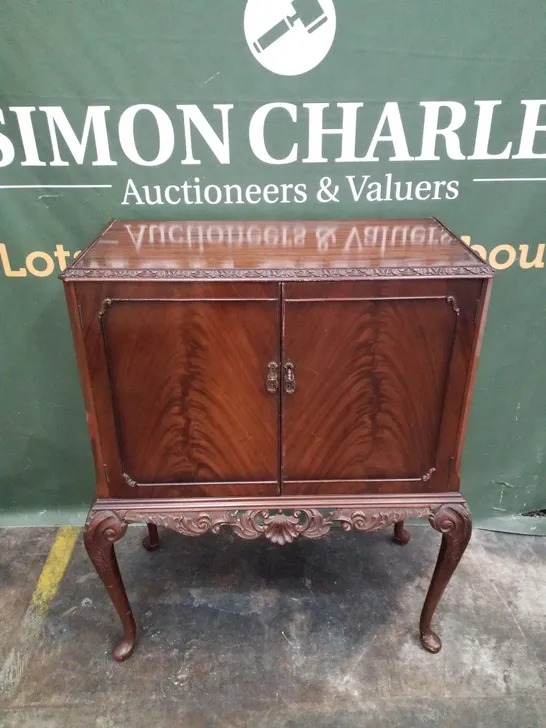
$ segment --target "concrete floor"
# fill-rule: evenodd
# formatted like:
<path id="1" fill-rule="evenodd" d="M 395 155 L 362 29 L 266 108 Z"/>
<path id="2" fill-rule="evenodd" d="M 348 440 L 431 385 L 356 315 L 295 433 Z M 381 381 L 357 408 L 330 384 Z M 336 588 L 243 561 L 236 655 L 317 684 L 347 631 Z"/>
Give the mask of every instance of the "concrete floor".
<path id="1" fill-rule="evenodd" d="M 27 610 L 56 529 L 7 529 L 0 532 L 0 726 L 48 728 L 233 727 L 298 728 L 465 726 L 517 727 L 546 726 L 546 539 L 477 531 L 440 607 L 435 624 L 445 644 L 441 653 L 432 656 L 421 649 L 417 636 L 418 617 L 438 548 L 439 536 L 427 526 L 412 526 L 413 539 L 406 548 L 392 544 L 390 530 L 369 534 L 332 533 L 321 542 L 298 541 L 282 548 L 265 541 L 244 542 L 229 534 L 192 539 L 161 531 L 162 550 L 151 554 L 139 547 L 144 528 L 133 527 L 118 547 L 119 561 L 140 629 L 140 641 L 132 659 L 119 665 L 110 658 L 111 643 L 119 634 L 118 621 L 79 539 L 66 572 L 45 616 Z"/>

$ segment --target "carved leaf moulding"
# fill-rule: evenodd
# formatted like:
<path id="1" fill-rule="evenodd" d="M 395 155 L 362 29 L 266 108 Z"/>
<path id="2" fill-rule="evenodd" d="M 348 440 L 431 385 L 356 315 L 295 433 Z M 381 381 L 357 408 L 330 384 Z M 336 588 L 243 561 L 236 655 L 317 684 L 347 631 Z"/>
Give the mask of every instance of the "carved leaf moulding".
<path id="1" fill-rule="evenodd" d="M 303 280 L 379 278 L 418 277 L 446 277 L 491 276 L 491 270 L 486 266 L 474 266 L 444 267 L 409 267 L 351 268 L 295 269 L 284 268 L 280 269 L 97 269 L 68 268 L 64 273 L 64 278 L 100 279 L 104 278 L 127 279 L 163 279 L 198 280 L 219 279 L 234 280 L 249 279 L 260 280 L 264 279 Z"/>
<path id="2" fill-rule="evenodd" d="M 272 542 L 281 545 L 293 542 L 297 537 L 302 536 L 309 539 L 319 539 L 326 535 L 337 522 L 343 531 L 355 530 L 365 532 L 371 532 L 411 518 L 433 518 L 440 506 L 418 506 L 417 507 L 360 509 L 337 508 L 324 513 L 315 508 L 280 509 L 276 511 L 268 509 L 249 509 L 241 511 L 201 510 L 180 513 L 180 512 L 136 510 L 92 511 L 88 523 L 100 514 L 117 519 L 119 530 L 131 523 L 150 523 L 168 528 L 187 536 L 199 536 L 211 532 L 217 535 L 223 527 L 229 528 L 239 537 L 250 541 L 263 536 Z"/>

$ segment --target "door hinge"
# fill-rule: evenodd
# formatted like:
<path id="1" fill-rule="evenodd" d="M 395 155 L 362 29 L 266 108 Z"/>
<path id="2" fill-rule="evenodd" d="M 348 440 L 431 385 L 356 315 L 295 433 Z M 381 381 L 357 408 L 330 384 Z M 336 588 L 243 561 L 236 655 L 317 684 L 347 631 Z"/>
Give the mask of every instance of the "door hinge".
<path id="1" fill-rule="evenodd" d="M 83 316 L 81 304 L 78 304 L 77 309 L 78 307 L 78 313 L 80 325 L 80 326 L 83 331 L 84 327 Z"/>
<path id="2" fill-rule="evenodd" d="M 107 466 L 104 462 L 103 466 L 104 474 L 107 484 L 110 484 L 109 476 L 108 473 Z"/>
<path id="3" fill-rule="evenodd" d="M 455 460 L 454 456 L 449 458 L 448 471 L 448 483 L 450 482 L 454 469 Z"/>
<path id="4" fill-rule="evenodd" d="M 480 308 L 481 299 L 477 299 L 476 304 L 474 315 L 474 324 L 476 324 L 478 320 Z"/>

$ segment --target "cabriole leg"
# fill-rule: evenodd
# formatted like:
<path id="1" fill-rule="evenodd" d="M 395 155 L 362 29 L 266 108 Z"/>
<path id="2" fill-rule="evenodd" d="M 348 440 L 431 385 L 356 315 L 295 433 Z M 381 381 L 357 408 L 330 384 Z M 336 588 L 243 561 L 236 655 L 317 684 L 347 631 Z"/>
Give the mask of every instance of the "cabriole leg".
<path id="1" fill-rule="evenodd" d="M 159 547 L 159 542 L 158 529 L 156 525 L 148 522 L 147 526 L 148 530 L 148 534 L 143 540 L 143 545 L 146 550 L 151 551 L 156 551 Z"/>
<path id="2" fill-rule="evenodd" d="M 113 647 L 113 657 L 120 662 L 126 659 L 132 654 L 136 639 L 136 626 L 119 570 L 114 548 L 114 543 L 123 537 L 127 529 L 127 525 L 121 521 L 112 511 L 95 510 L 92 507 L 84 531 L 84 543 L 88 554 L 98 574 L 106 588 L 122 623 L 123 629 L 123 638 Z"/>
<path id="3" fill-rule="evenodd" d="M 436 653 L 441 649 L 442 644 L 440 638 L 431 628 L 431 620 L 444 591 L 467 546 L 471 536 L 472 526 L 471 514 L 466 503 L 441 506 L 429 519 L 432 527 L 442 533 L 442 540 L 436 565 L 422 611 L 420 622 L 420 636 L 423 647 L 429 652 Z"/>
<path id="4" fill-rule="evenodd" d="M 403 545 L 407 544 L 410 540 L 411 536 L 410 532 L 405 528 L 405 521 L 397 521 L 394 526 L 394 541 L 398 544 Z"/>

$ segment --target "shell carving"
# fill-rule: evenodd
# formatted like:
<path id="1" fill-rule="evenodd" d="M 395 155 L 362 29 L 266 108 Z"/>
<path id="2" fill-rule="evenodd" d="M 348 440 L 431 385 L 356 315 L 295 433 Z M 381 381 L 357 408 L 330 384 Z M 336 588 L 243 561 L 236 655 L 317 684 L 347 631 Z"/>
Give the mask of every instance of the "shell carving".
<path id="1" fill-rule="evenodd" d="M 283 545 L 291 542 L 299 535 L 300 529 L 300 521 L 297 515 L 289 516 L 281 512 L 270 516 L 263 517 L 263 530 L 264 534 L 271 542 Z"/>

